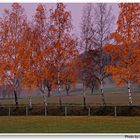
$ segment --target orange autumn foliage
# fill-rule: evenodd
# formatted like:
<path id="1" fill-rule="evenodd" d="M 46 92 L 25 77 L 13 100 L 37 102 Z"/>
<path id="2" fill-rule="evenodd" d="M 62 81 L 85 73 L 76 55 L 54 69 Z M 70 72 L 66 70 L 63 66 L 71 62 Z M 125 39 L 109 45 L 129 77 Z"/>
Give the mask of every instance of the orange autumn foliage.
<path id="1" fill-rule="evenodd" d="M 110 55 L 111 59 L 111 65 L 107 66 L 106 69 L 107 72 L 112 74 L 114 80 L 116 81 L 117 85 L 122 85 L 123 83 L 134 82 L 139 82 L 140 76 L 139 66 L 140 64 L 140 41 L 139 43 L 140 37 L 140 10 L 140 4 L 138 3 L 120 3 L 119 6 L 121 11 L 117 23 L 118 27 L 115 32 L 111 34 L 112 39 L 114 39 L 114 43 L 112 44 L 107 44 L 105 48 L 104 49 L 106 53 Z"/>
<path id="2" fill-rule="evenodd" d="M 24 45 L 26 46 L 22 52 L 22 56 L 24 61 L 23 62 L 23 70 L 22 83 L 22 87 L 25 88 L 29 89 L 30 91 L 34 88 L 36 88 L 37 83 L 36 72 L 35 74 L 34 64 L 35 64 L 33 52 L 34 52 L 33 43 L 32 45 L 34 37 L 33 34 L 32 29 L 28 28 L 27 28 L 25 36 Z"/>
<path id="3" fill-rule="evenodd" d="M 67 64 L 63 69 L 63 73 L 61 77 L 62 83 L 64 86 L 71 86 L 69 87 L 74 86 L 75 86 L 77 82 L 77 79 L 78 71 L 76 67 L 77 67 L 77 62 L 79 61 L 73 60 L 71 62 L 67 63 Z"/>
<path id="4" fill-rule="evenodd" d="M 0 83 L 4 85 L 10 85 L 14 93 L 17 101 L 17 94 L 19 87 L 26 88 L 30 91 L 35 88 L 40 88 L 43 94 L 46 94 L 47 82 L 54 88 L 58 86 L 58 81 L 65 81 L 70 80 L 72 84 L 76 84 L 76 73 L 74 68 L 78 54 L 77 45 L 77 40 L 70 31 L 72 31 L 71 18 L 71 13 L 65 9 L 65 5 L 61 3 L 57 4 L 56 9 L 50 11 L 50 15 L 47 15 L 46 8 L 41 3 L 37 6 L 35 14 L 32 21 L 28 21 L 26 15 L 24 14 L 24 10 L 20 4 L 14 3 L 10 10 L 5 10 L 3 17 L 0 20 L 0 38 L 1 36 L 0 45 Z M 57 77 L 59 72 L 59 78 Z"/>
<path id="5" fill-rule="evenodd" d="M 58 3 L 56 9 L 53 11 L 52 12 L 50 16 L 51 24 L 52 22 L 50 29 L 50 34 L 52 38 L 52 43 L 53 45 L 49 47 L 50 52 L 49 56 L 51 65 L 53 70 L 54 70 L 54 74 L 57 80 L 59 81 L 63 79 L 63 71 L 66 67 L 67 70 L 67 66 L 76 58 L 77 58 L 78 54 L 78 51 L 76 47 L 77 43 L 77 41 L 71 34 L 72 27 L 71 22 L 71 17 L 70 12 L 66 11 L 65 9 L 65 5 L 61 3 Z M 58 86 L 58 82 L 56 82 L 57 84 Z M 58 76 L 59 74 L 59 78 Z"/>
<path id="6" fill-rule="evenodd" d="M 1 84 L 10 86 L 13 92 L 14 92 L 16 107 L 18 107 L 18 104 L 17 95 L 19 91 L 23 73 L 23 67 L 24 61 L 22 53 L 24 50 L 24 42 L 23 44 L 25 38 L 24 38 L 27 26 L 27 19 L 25 13 L 24 15 L 24 10 L 20 4 L 16 3 L 15 2 L 12 6 L 11 10 L 5 10 L 4 13 L 3 17 L 0 20 L 0 34 L 1 38 L 0 47 L 0 60 L 2 64 L 0 67 L 1 79 Z"/>

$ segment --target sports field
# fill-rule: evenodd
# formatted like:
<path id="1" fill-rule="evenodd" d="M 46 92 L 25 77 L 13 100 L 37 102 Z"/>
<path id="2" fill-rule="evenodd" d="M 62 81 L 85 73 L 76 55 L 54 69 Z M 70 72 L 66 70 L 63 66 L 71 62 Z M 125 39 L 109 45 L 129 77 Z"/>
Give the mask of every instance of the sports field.
<path id="1" fill-rule="evenodd" d="M 0 133 L 140 133 L 140 117 L 112 117 L 106 116 L 108 117 L 102 116 L 104 117 L 99 116 L 91 117 L 75 116 L 63 117 L 56 116 L 50 117 L 41 117 L 37 116 L 35 117 L 31 116 L 29 117 L 0 117 Z"/>

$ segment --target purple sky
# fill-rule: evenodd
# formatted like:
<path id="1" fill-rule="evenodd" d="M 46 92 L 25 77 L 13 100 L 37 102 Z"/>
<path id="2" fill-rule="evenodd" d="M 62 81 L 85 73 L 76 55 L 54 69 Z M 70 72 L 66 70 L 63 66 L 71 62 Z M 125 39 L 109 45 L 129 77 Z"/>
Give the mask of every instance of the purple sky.
<path id="1" fill-rule="evenodd" d="M 66 7 L 70 12 L 71 10 L 72 18 L 72 23 L 74 27 L 74 32 L 76 35 L 80 35 L 80 26 L 82 14 L 83 8 L 85 4 L 86 3 L 65 3 Z M 36 3 L 22 3 L 22 4 L 25 9 L 26 13 L 29 19 L 30 18 L 31 18 L 35 12 L 35 10 L 38 4 Z M 117 3 L 113 3 L 115 4 L 110 4 L 112 5 L 113 13 L 116 19 L 117 19 L 118 13 L 119 11 Z M 4 3 L 0 3 L 0 17 L 1 15 L 2 14 L 4 9 L 6 8 L 10 8 L 11 4 Z M 54 8 L 55 8 L 55 5 L 57 4 L 51 3 L 53 4 L 48 3 L 50 4 L 45 3 L 47 4 L 43 4 L 45 5 L 47 9 Z M 116 23 L 114 26 L 115 29 L 116 25 Z"/>

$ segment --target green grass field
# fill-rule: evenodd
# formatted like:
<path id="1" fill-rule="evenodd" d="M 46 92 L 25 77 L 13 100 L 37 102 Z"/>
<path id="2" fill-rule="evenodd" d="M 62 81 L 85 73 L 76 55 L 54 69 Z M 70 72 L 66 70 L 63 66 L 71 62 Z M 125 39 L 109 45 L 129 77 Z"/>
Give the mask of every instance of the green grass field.
<path id="1" fill-rule="evenodd" d="M 20 116 L 14 117 L 16 116 L 7 117 L 9 116 L 1 116 L 0 119 L 0 133 L 140 133 L 140 117 L 118 117 L 108 116 L 90 116 L 92 117 L 84 116 L 66 116 L 68 117 L 62 116 L 26 116 Z M 127 91 L 121 89 L 119 90 L 115 90 L 114 88 L 110 89 L 105 88 L 105 100 L 108 106 L 109 105 L 115 105 L 119 106 L 128 105 L 128 95 Z M 83 103 L 83 97 L 82 92 L 76 91 L 78 92 L 73 92 L 68 96 L 62 96 L 62 101 L 63 105 L 82 105 Z M 95 92 L 92 96 L 88 90 L 86 93 L 86 101 L 87 105 L 95 106 L 102 105 L 102 99 L 101 95 L 100 95 Z M 136 90 L 138 91 L 132 93 L 133 101 L 133 105 L 140 105 L 140 90 Z M 59 104 L 59 96 L 51 96 L 51 97 L 47 99 L 49 105 L 55 105 Z M 32 96 L 32 101 L 33 105 L 43 105 L 43 97 L 39 96 L 33 97 Z M 1 99 L 0 101 L 0 105 L 6 105 L 10 104 L 11 106 L 15 104 L 14 99 Z M 23 97 L 19 98 L 19 105 L 27 105 L 29 102 L 29 97 Z"/>
<path id="2" fill-rule="evenodd" d="M 105 100 L 108 106 L 109 105 L 128 105 L 128 93 L 106 93 L 105 96 Z M 62 96 L 62 101 L 63 105 L 82 105 L 83 103 L 83 96 L 81 95 L 72 95 L 68 96 Z M 92 95 L 91 94 L 87 94 L 86 97 L 86 101 L 87 105 L 102 105 L 102 96 L 100 94 L 96 94 Z M 47 99 L 47 100 L 49 104 L 54 105 L 59 105 L 59 96 L 52 96 Z M 32 97 L 32 103 L 36 105 L 44 105 L 43 98 L 44 97 L 38 96 L 39 97 L 35 96 L 37 97 Z M 140 93 L 133 93 L 132 95 L 133 101 L 133 105 L 140 105 Z M 9 105 L 7 104 L 13 105 L 15 104 L 14 99 L 1 99 L 0 101 L 0 105 Z M 27 105 L 29 102 L 29 97 L 23 97 L 19 98 L 19 105 Z"/>
<path id="3" fill-rule="evenodd" d="M 95 117 L 97 116 L 93 117 L 73 116 L 71 118 L 70 116 L 66 117 L 57 117 L 59 116 L 53 117 L 41 117 L 37 116 L 35 117 L 32 116 L 28 117 L 0 117 L 0 133 L 140 133 L 140 117 L 112 117 L 106 116 L 108 117 L 103 116 L 102 118 L 101 116 Z"/>
<path id="4" fill-rule="evenodd" d="M 108 85 L 104 87 L 105 99 L 106 103 L 109 105 L 128 105 L 128 96 L 127 87 L 117 87 L 113 84 L 108 84 Z M 79 85 L 69 92 L 69 96 L 66 96 L 66 95 L 65 91 L 62 91 L 62 99 L 63 105 L 70 105 L 82 105 L 83 103 L 83 94 L 82 85 Z M 102 97 L 99 90 L 95 90 L 93 95 L 89 89 L 86 89 L 86 101 L 87 105 L 102 105 Z M 140 105 L 140 87 L 135 85 L 135 86 L 132 87 L 132 91 L 133 105 Z M 49 104 L 54 105 L 59 104 L 59 96 L 57 92 L 52 92 L 52 96 L 47 99 L 48 103 Z M 44 105 L 43 100 L 44 100 L 42 95 L 41 94 L 38 96 L 32 96 L 32 103 L 36 105 Z M 1 98 L 0 101 L 0 105 L 9 105 L 7 104 L 14 105 L 15 103 L 14 98 L 12 99 Z M 19 105 L 27 105 L 29 102 L 29 97 L 21 97 L 23 96 L 19 97 Z M 12 92 L 11 95 L 13 94 Z"/>

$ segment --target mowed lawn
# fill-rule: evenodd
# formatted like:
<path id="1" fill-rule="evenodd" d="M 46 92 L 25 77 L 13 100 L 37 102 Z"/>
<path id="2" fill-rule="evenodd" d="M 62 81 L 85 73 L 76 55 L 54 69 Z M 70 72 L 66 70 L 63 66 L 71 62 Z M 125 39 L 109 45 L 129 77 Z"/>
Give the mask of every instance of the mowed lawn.
<path id="1" fill-rule="evenodd" d="M 0 132 L 3 133 L 140 133 L 140 117 L 123 117 L 99 116 L 90 117 L 76 116 L 59 117 L 59 116 L 42 117 L 36 116 L 30 116 L 26 117 L 0 117 Z"/>

